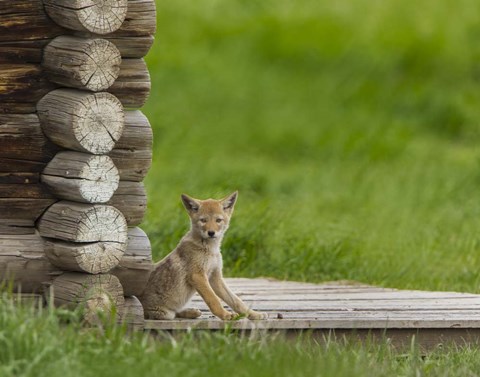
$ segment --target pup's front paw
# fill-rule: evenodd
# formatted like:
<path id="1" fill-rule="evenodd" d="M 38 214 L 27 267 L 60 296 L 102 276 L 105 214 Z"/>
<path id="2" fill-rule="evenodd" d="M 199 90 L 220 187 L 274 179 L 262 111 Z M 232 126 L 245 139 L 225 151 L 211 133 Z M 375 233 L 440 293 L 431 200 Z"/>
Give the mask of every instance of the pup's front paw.
<path id="1" fill-rule="evenodd" d="M 258 320 L 267 319 L 268 317 L 267 313 L 259 312 L 251 310 L 251 311 L 248 312 L 248 319 L 253 320 Z"/>
<path id="2" fill-rule="evenodd" d="M 231 320 L 233 319 L 235 315 L 234 314 L 226 310 L 222 312 L 214 315 L 218 316 L 217 317 L 223 320 Z"/>

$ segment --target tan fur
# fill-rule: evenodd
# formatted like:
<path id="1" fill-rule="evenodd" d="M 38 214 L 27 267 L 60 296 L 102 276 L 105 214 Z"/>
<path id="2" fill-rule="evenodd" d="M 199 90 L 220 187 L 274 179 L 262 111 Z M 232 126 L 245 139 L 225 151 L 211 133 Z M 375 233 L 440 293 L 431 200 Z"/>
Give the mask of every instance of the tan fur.
<path id="1" fill-rule="evenodd" d="M 220 247 L 222 239 L 228 227 L 238 193 L 236 192 L 221 200 L 197 200 L 182 194 L 182 201 L 191 219 L 191 228 L 173 251 L 162 260 L 156 264 L 143 295 L 139 298 L 144 308 L 146 318 L 153 319 L 194 318 L 200 317 L 201 313 L 198 309 L 184 308 L 195 292 L 199 293 L 214 315 L 224 320 L 231 320 L 235 315 L 224 309 L 221 303 L 220 298 L 237 313 L 246 315 L 250 319 L 265 319 L 267 315 L 250 309 L 242 300 L 231 291 L 224 281 L 222 273 L 223 262 Z"/>

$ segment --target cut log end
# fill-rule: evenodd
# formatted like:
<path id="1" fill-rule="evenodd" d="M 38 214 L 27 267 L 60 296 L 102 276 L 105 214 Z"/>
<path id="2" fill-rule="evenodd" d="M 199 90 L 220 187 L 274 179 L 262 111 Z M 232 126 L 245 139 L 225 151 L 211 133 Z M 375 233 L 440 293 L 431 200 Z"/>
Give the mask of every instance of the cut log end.
<path id="1" fill-rule="evenodd" d="M 43 215 L 38 222 L 38 230 L 43 237 L 59 239 L 64 241 L 77 242 L 100 242 L 98 241 L 113 242 L 124 244 L 127 240 L 127 224 L 125 219 L 121 212 L 112 206 L 84 204 L 65 201 L 54 203 Z"/>
<path id="2" fill-rule="evenodd" d="M 44 57 L 42 63 L 50 80 L 56 83 L 69 87 L 99 91 L 109 88 L 117 78 L 120 72 L 121 56 L 119 51 L 114 44 L 104 39 L 87 39 L 70 36 L 61 36 L 56 38 L 49 43 L 44 50 Z"/>
<path id="3" fill-rule="evenodd" d="M 44 133 L 54 142 L 62 147 L 95 154 L 104 154 L 110 152 L 121 137 L 124 127 L 124 113 L 122 104 L 115 96 L 107 92 L 95 93 L 84 92 L 68 89 L 59 89 L 49 93 L 41 99 L 37 106 L 38 113 Z"/>
<path id="4" fill-rule="evenodd" d="M 104 39 L 94 39 L 85 51 L 85 63 L 78 72 L 78 76 L 79 80 L 85 88 L 94 91 L 104 90 L 110 87 L 114 82 L 118 76 L 120 70 L 121 58 L 120 53 L 114 44 Z"/>
<path id="5" fill-rule="evenodd" d="M 125 19 L 127 12 L 127 0 L 81 0 L 69 1 L 67 7 L 64 0 L 44 0 L 45 8 L 51 18 L 60 25 L 73 30 L 89 31 L 93 33 L 102 34 L 107 34 L 115 31 L 119 29 Z"/>
<path id="6" fill-rule="evenodd" d="M 126 243 L 105 242 L 85 243 L 75 243 L 50 240 L 46 242 L 45 253 L 52 264 L 64 270 L 84 272 L 92 274 L 106 273 L 118 265 L 126 249 Z"/>
<path id="7" fill-rule="evenodd" d="M 83 101 L 82 106 L 79 110 L 79 125 L 75 130 L 77 138 L 85 149 L 94 153 L 106 153 L 113 148 L 117 140 L 121 137 L 124 124 L 124 116 L 123 107 L 120 101 L 114 95 L 104 92 L 90 95 Z"/>
<path id="8" fill-rule="evenodd" d="M 88 203 L 104 203 L 110 200 L 119 185 L 119 173 L 111 158 L 107 156 L 92 155 L 83 153 L 66 151 L 67 152 L 59 152 L 43 171 L 42 178 L 42 182 L 46 184 L 55 195 L 61 198 L 76 201 Z"/>

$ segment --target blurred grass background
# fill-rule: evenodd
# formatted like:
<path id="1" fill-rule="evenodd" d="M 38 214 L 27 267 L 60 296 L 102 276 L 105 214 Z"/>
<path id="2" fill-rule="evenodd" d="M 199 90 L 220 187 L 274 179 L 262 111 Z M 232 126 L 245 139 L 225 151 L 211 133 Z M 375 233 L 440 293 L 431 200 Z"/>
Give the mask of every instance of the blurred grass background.
<path id="1" fill-rule="evenodd" d="M 147 179 L 149 215 L 143 226 L 151 237 L 156 260 L 173 249 L 189 225 L 179 198 L 182 191 L 199 198 L 221 197 L 238 188 L 240 193 L 232 223 L 222 246 L 227 276 L 270 276 L 287 279 L 315 281 L 348 279 L 403 288 L 479 291 L 480 242 L 480 182 L 478 154 L 480 110 L 480 3 L 470 0 L 450 1 L 414 0 L 291 1 L 287 0 L 163 0 L 157 2 L 158 26 L 155 44 L 147 59 L 152 77 L 152 93 L 145 110 L 155 131 L 154 162 Z"/>

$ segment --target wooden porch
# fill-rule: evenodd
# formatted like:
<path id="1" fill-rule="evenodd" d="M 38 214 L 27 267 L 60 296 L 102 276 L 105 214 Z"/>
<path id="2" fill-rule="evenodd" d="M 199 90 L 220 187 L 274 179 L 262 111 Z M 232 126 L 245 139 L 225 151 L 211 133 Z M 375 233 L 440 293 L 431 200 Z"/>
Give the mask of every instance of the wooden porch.
<path id="1" fill-rule="evenodd" d="M 280 331 L 292 335 L 307 330 L 319 339 L 353 337 L 368 339 L 388 338 L 393 344 L 409 347 L 414 336 L 420 346 L 429 348 L 451 342 L 458 344 L 480 343 L 480 295 L 475 294 L 451 292 L 433 292 L 384 288 L 354 283 L 335 282 L 319 284 L 280 281 L 261 278 L 257 279 L 229 278 L 228 283 L 232 290 L 254 309 L 268 313 L 269 319 L 260 321 L 250 321 L 246 319 L 224 322 L 211 315 L 206 306 L 199 296 L 193 298 L 191 305 L 200 309 L 205 313 L 196 320 L 180 319 L 165 321 L 146 320 L 145 329 L 150 330 L 182 331 L 189 330 L 222 330 L 226 328 L 244 331 Z"/>

